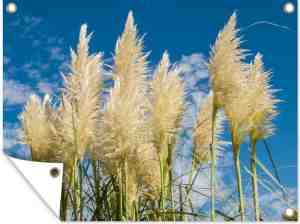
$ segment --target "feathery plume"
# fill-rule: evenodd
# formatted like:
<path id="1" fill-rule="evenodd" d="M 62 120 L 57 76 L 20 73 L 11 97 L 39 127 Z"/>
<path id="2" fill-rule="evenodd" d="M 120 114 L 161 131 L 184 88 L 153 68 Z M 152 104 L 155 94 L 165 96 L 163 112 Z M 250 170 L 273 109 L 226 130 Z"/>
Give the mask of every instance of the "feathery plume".
<path id="1" fill-rule="evenodd" d="M 45 161 L 47 162 L 52 161 L 60 161 L 60 154 L 56 146 L 55 135 L 55 131 L 53 123 L 54 116 L 54 112 L 51 106 L 51 101 L 49 95 L 45 95 L 43 101 L 36 95 L 31 95 L 30 98 L 26 104 L 24 110 L 20 116 L 22 131 L 21 139 L 23 143 L 28 145 L 31 150 L 32 161 Z"/>
<path id="2" fill-rule="evenodd" d="M 152 199 L 159 197 L 160 191 L 160 173 L 159 160 L 157 155 L 157 151 L 153 144 L 149 143 L 141 145 L 137 148 L 136 152 L 129 155 L 128 160 L 128 177 L 127 182 L 128 188 L 127 195 L 128 193 L 129 204 L 132 204 L 135 200 L 137 203 L 138 196 L 143 195 Z"/>
<path id="3" fill-rule="evenodd" d="M 145 143 L 149 132 L 146 115 L 146 110 L 145 103 L 147 100 L 145 93 L 146 83 L 145 77 L 148 70 L 147 67 L 148 63 L 146 60 L 147 56 L 143 52 L 143 42 L 138 36 L 137 30 L 133 19 L 132 12 L 130 12 L 127 19 L 124 31 L 120 38 L 118 40 L 116 45 L 113 70 L 114 78 L 114 86 L 110 93 L 110 98 L 103 113 L 102 122 L 101 133 L 99 137 L 100 141 L 100 145 L 103 145 L 104 155 L 102 152 L 100 156 L 107 156 L 111 158 L 118 158 L 122 160 L 128 156 L 132 148 L 137 148 L 139 144 Z"/>
<path id="4" fill-rule="evenodd" d="M 143 193 L 151 198 L 157 198 L 159 197 L 160 189 L 160 165 L 157 150 L 153 144 L 152 143 L 148 143 L 140 146 L 137 150 L 136 154 L 136 158 L 133 159 L 135 160 L 137 164 L 135 166 L 136 169 L 140 178 L 139 182 L 144 186 Z"/>
<path id="5" fill-rule="evenodd" d="M 223 29 L 219 34 L 210 54 L 210 57 L 208 67 L 212 88 L 214 92 L 214 103 L 217 108 L 222 107 L 226 104 L 226 102 L 232 98 L 232 91 L 238 91 L 243 84 L 244 80 L 243 74 L 245 67 L 242 62 L 245 57 L 246 50 L 240 48 L 241 39 L 237 36 L 239 31 L 236 28 L 236 15 L 237 14 L 233 13 L 228 22 Z"/>
<path id="6" fill-rule="evenodd" d="M 154 76 L 151 87 L 151 104 L 151 113 L 152 127 L 154 138 L 154 144 L 157 149 L 157 157 L 159 161 L 160 175 L 155 177 L 159 180 L 154 182 L 162 184 L 160 189 L 161 191 L 162 203 L 163 205 L 166 191 L 169 197 L 172 197 L 172 170 L 173 150 L 176 138 L 185 107 L 184 100 L 185 91 L 182 80 L 179 77 L 180 70 L 177 66 L 172 68 L 170 63 L 168 53 L 164 52 L 161 60 L 154 73 Z M 168 186 L 168 191 L 164 190 L 164 186 Z"/>
<path id="7" fill-rule="evenodd" d="M 146 76 L 148 69 L 147 55 L 143 51 L 143 41 L 138 36 L 137 30 L 133 18 L 131 11 L 128 16 L 124 31 L 118 40 L 116 45 L 113 70 L 114 80 L 114 86 L 110 92 L 110 98 L 107 104 L 101 120 L 101 126 L 99 134 L 99 141 L 96 147 L 96 153 L 106 166 L 107 171 L 111 174 L 116 174 L 117 168 L 122 167 L 123 177 L 126 176 L 127 193 L 129 206 L 131 206 L 133 201 L 136 201 L 138 193 L 138 187 L 141 183 L 140 178 L 149 176 L 148 170 L 142 168 L 146 163 L 140 163 L 141 156 L 148 161 L 147 152 L 139 149 L 145 144 L 151 142 L 152 136 L 149 120 L 149 104 L 146 95 L 147 88 L 146 83 Z M 148 150 L 156 150 L 151 146 Z M 145 181 L 142 183 L 149 183 Z"/>
<path id="8" fill-rule="evenodd" d="M 124 96 L 121 91 L 119 82 L 117 79 L 113 88 L 110 93 L 110 99 L 106 106 L 101 122 L 101 127 L 99 137 L 100 142 L 99 149 L 101 146 L 101 151 L 99 151 L 99 156 L 114 159 L 114 161 L 109 161 L 110 164 L 122 162 L 125 159 L 132 153 L 134 149 L 138 147 L 142 140 L 139 136 L 143 130 L 144 121 L 141 116 L 141 112 L 137 104 L 136 99 L 133 95 L 131 98 Z"/>
<path id="9" fill-rule="evenodd" d="M 211 92 L 205 100 L 202 105 L 199 111 L 196 126 L 194 130 L 194 137 L 193 135 L 195 146 L 195 155 L 194 153 L 196 163 L 205 163 L 211 160 L 210 150 L 210 146 L 212 143 L 212 124 L 213 102 L 213 97 Z M 223 132 L 223 124 L 225 119 L 222 113 L 218 112 L 216 118 L 214 128 L 213 136 L 214 148 L 217 152 L 222 150 L 228 143 L 224 141 L 220 140 L 220 138 Z"/>
<path id="10" fill-rule="evenodd" d="M 126 95 L 130 96 L 135 94 L 136 91 L 141 92 L 140 97 L 144 97 L 143 96 L 146 90 L 146 83 L 145 77 L 148 71 L 148 64 L 147 60 L 148 54 L 143 52 L 144 47 L 143 44 L 143 39 L 139 37 L 136 25 L 134 24 L 134 20 L 131 10 L 128 15 L 124 31 L 120 38 L 118 38 L 115 49 L 114 64 L 113 74 L 115 79 L 119 79 L 121 91 Z"/>
<path id="11" fill-rule="evenodd" d="M 236 15 L 235 13 L 230 17 L 228 22 L 223 29 L 218 35 L 218 37 L 212 49 L 208 66 L 213 93 L 213 102 L 216 109 L 223 107 L 231 127 L 231 131 L 234 136 L 234 140 L 239 144 L 241 144 L 248 130 L 245 123 L 249 114 L 249 108 L 241 107 L 241 105 L 245 105 L 245 94 L 247 90 L 247 67 L 243 62 L 246 50 L 240 48 L 241 39 L 237 36 L 239 31 L 236 28 Z"/>
<path id="12" fill-rule="evenodd" d="M 225 114 L 228 119 L 230 126 L 233 142 L 236 145 L 241 145 L 249 131 L 249 126 L 248 119 L 250 115 L 251 112 L 250 107 L 248 103 L 248 98 L 246 97 L 248 93 L 247 86 L 245 86 L 238 91 L 234 91 L 234 94 L 231 94 L 231 99 L 226 101 L 226 103 L 224 107 Z"/>
<path id="13" fill-rule="evenodd" d="M 174 145 L 174 141 L 180 125 L 185 108 L 184 98 L 185 92 L 184 88 L 183 83 L 179 76 L 180 71 L 179 68 L 171 68 L 168 53 L 165 51 L 160 62 L 154 73 L 154 78 L 152 84 L 152 122 L 154 135 L 154 139 L 156 146 L 161 153 L 165 154 L 168 152 L 161 152 L 166 144 Z"/>
<path id="14" fill-rule="evenodd" d="M 65 153 L 77 154 L 81 158 L 87 149 L 95 140 L 95 134 L 97 126 L 97 119 L 99 118 L 100 104 L 101 74 L 101 69 L 102 63 L 100 54 L 93 55 L 89 55 L 89 50 L 88 45 L 92 34 L 87 35 L 87 26 L 85 24 L 81 26 L 79 38 L 79 42 L 77 46 L 77 52 L 71 51 L 71 57 L 70 74 L 63 76 L 64 80 L 64 87 L 62 91 L 62 101 L 60 117 L 60 126 L 61 134 L 64 138 L 63 145 Z"/>
<path id="15" fill-rule="evenodd" d="M 244 96 L 249 99 L 249 104 L 251 107 L 250 115 L 248 120 L 250 128 L 250 136 L 256 140 L 268 137 L 273 134 L 275 129 L 272 121 L 277 114 L 276 108 L 276 104 L 280 101 L 275 98 L 274 94 L 277 90 L 271 89 L 270 80 L 271 72 L 265 71 L 263 66 L 262 55 L 258 53 L 255 57 L 254 62 L 250 65 L 248 81 L 248 96 Z"/>

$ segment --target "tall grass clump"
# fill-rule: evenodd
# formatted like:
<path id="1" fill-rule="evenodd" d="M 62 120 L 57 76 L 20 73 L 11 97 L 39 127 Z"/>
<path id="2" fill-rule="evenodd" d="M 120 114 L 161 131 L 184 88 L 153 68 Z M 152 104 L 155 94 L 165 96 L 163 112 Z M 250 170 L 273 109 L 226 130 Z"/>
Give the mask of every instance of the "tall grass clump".
<path id="1" fill-rule="evenodd" d="M 271 72 L 265 71 L 263 66 L 262 55 L 258 54 L 255 57 L 254 62 L 250 64 L 248 79 L 248 95 L 244 96 L 249 100 L 248 105 L 250 105 L 251 109 L 250 115 L 248 116 L 249 132 L 250 139 L 251 143 L 251 165 L 252 177 L 253 199 L 255 215 L 255 220 L 260 222 L 261 214 L 259 204 L 259 199 L 257 179 L 256 162 L 256 144 L 258 140 L 264 139 L 270 136 L 274 133 L 275 129 L 274 124 L 273 126 L 272 121 L 277 114 L 276 105 L 279 101 L 274 96 L 275 90 L 272 89 L 270 83 L 270 78 Z"/>
<path id="2" fill-rule="evenodd" d="M 229 120 L 231 132 L 232 144 L 237 183 L 240 201 L 240 208 L 241 220 L 244 220 L 244 204 L 242 182 L 240 167 L 240 160 L 239 156 L 240 152 L 240 146 L 243 141 L 247 131 L 244 126 L 244 121 L 247 116 L 247 112 L 241 106 L 244 88 L 246 80 L 245 70 L 245 66 L 243 62 L 245 58 L 245 50 L 240 48 L 241 39 L 238 36 L 238 31 L 236 27 L 236 14 L 234 13 L 229 19 L 229 20 L 223 29 L 218 35 L 218 37 L 212 49 L 208 66 L 213 94 L 213 120 L 212 124 L 214 127 L 216 112 L 220 109 L 224 109 L 226 115 Z M 213 143 L 212 144 L 212 151 L 214 150 Z M 212 170 L 215 169 L 212 165 Z M 211 164 L 214 164 L 213 160 Z"/>
<path id="3" fill-rule="evenodd" d="M 237 189 L 239 194 L 240 218 L 244 222 L 246 204 L 244 198 L 240 160 L 240 148 L 246 137 L 251 139 L 251 170 L 255 219 L 259 221 L 261 214 L 259 205 L 256 146 L 257 142 L 270 136 L 274 131 L 273 119 L 277 114 L 275 93 L 270 84 L 270 72 L 265 70 L 261 55 L 257 54 L 253 62 L 247 64 L 245 52 L 240 46 L 241 42 L 236 25 L 236 14 L 234 13 L 219 34 L 211 50 L 208 66 L 211 88 L 197 114 L 197 120 L 193 130 L 193 142 L 191 146 L 192 161 L 191 172 L 178 177 L 173 175 L 177 167 L 175 163 L 177 154 L 184 150 L 177 147 L 178 139 L 181 135 L 182 121 L 188 106 L 186 88 L 182 79 L 183 71 L 179 64 L 172 64 L 166 50 L 157 66 L 152 71 L 147 51 L 145 51 L 143 36 L 140 36 L 131 11 L 129 12 L 123 32 L 117 40 L 111 65 L 103 65 L 102 53 L 89 53 L 89 45 L 92 35 L 88 33 L 86 24 L 81 26 L 77 48 L 72 50 L 68 73 L 62 75 L 63 85 L 55 103 L 48 94 L 42 98 L 34 94 L 28 100 L 20 117 L 22 128 L 22 142 L 28 146 L 31 152 L 32 160 L 48 162 L 64 162 L 64 168 L 60 215 L 61 220 L 82 221 L 180 221 L 193 219 L 204 220 L 208 217 L 213 221 L 220 217 L 234 219 L 223 213 L 217 207 L 217 166 L 222 160 L 221 154 L 229 144 L 225 136 L 227 130 L 231 135 L 231 140 Z M 202 211 L 191 196 L 200 189 L 196 184 L 199 172 L 207 172 L 201 166 L 210 162 L 210 182 L 209 187 L 210 211 Z M 103 73 L 111 74 L 112 86 L 105 97 L 103 79 Z M 178 179 L 185 181 L 186 176 L 188 183 L 177 184 Z"/>
<path id="4" fill-rule="evenodd" d="M 176 143 L 176 137 L 180 127 L 180 123 L 185 109 L 185 101 L 184 103 L 185 91 L 182 81 L 179 76 L 181 70 L 177 67 L 171 66 L 168 53 L 164 52 L 161 61 L 154 72 L 154 76 L 151 87 L 152 87 L 152 126 L 154 137 L 154 143 L 156 147 L 160 163 L 161 183 L 161 207 L 163 208 L 166 197 L 170 198 L 173 203 L 172 162 L 174 154 L 173 150 Z M 170 206 L 174 209 L 173 205 Z"/>
<path id="5" fill-rule="evenodd" d="M 156 149 L 153 143 L 153 137 L 151 132 L 149 132 L 150 124 L 148 115 L 150 108 L 150 104 L 146 97 L 147 86 L 146 83 L 146 76 L 148 69 L 147 54 L 143 52 L 143 41 L 138 35 L 137 31 L 133 18 L 132 13 L 129 13 L 123 33 L 117 42 L 115 50 L 114 65 L 112 70 L 114 82 L 114 86 L 110 92 L 110 98 L 103 113 L 100 134 L 98 138 L 99 143 L 96 149 L 100 159 L 103 160 L 110 175 L 115 175 L 119 186 L 119 194 L 121 207 L 119 212 L 121 219 L 126 219 L 133 220 L 137 218 L 134 211 L 136 209 L 140 192 L 139 187 L 145 187 L 156 191 L 159 183 L 159 179 L 156 175 L 159 167 L 158 159 L 156 155 Z M 151 169 L 154 169 L 155 173 L 151 175 Z M 149 167 L 149 161 L 153 164 Z M 145 184 L 150 186 L 142 186 Z M 149 178 L 152 180 L 150 183 Z"/>

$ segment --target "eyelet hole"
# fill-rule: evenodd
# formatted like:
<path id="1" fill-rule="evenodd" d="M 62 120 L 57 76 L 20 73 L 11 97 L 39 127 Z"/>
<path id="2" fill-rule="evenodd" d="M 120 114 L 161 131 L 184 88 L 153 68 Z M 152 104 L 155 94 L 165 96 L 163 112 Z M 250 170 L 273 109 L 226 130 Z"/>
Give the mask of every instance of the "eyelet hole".
<path id="1" fill-rule="evenodd" d="M 54 178 L 58 177 L 60 172 L 58 168 L 56 167 L 52 168 L 50 171 L 50 175 Z"/>

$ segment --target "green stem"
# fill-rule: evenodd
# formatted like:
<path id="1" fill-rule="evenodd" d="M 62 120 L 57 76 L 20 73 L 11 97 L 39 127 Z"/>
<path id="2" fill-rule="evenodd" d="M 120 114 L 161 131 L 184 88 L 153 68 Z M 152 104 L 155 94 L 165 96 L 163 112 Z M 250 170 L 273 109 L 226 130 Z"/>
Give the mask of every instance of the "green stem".
<path id="1" fill-rule="evenodd" d="M 171 201 L 171 210 L 174 212 L 175 211 L 174 207 L 173 194 L 173 186 L 171 189 L 171 199 L 170 197 Z M 172 215 L 172 221 L 176 221 L 176 213 L 174 213 Z"/>
<path id="2" fill-rule="evenodd" d="M 62 188 L 61 202 L 60 215 L 60 219 L 63 221 L 65 221 L 67 216 L 67 208 L 68 194 L 66 189 L 66 185 L 65 181 L 63 181 Z"/>
<path id="3" fill-rule="evenodd" d="M 256 140 L 252 138 L 251 143 L 251 149 L 252 147 L 251 154 L 251 168 L 252 176 L 251 174 L 253 193 L 253 199 L 255 215 L 255 219 L 256 221 L 260 221 L 260 212 L 259 201 L 259 197 L 257 181 L 256 161 Z"/>
<path id="4" fill-rule="evenodd" d="M 73 194 L 73 208 L 74 220 L 76 221 L 78 216 L 77 215 L 77 202 L 78 204 L 77 200 L 76 185 L 76 170 L 77 160 L 75 156 L 72 167 L 72 173 L 70 183 L 71 181 L 71 186 Z"/>
<path id="5" fill-rule="evenodd" d="M 80 159 L 78 159 L 78 152 L 79 154 L 78 146 L 77 131 L 77 127 L 75 124 L 75 115 L 78 108 L 77 107 L 76 103 L 73 101 L 71 101 L 72 111 L 72 126 L 73 130 L 74 146 L 74 157 L 72 175 L 72 185 L 74 193 L 74 212 L 75 220 L 77 220 L 80 206 L 80 201 L 78 185 L 77 177 L 76 173 L 78 166 L 78 161 L 80 161 Z"/>
<path id="6" fill-rule="evenodd" d="M 215 154 L 212 144 L 211 147 L 211 176 L 210 180 L 211 200 L 211 205 L 210 210 L 211 214 L 211 221 L 215 221 L 216 220 L 215 207 L 215 192 L 216 194 L 215 188 L 215 184 L 216 182 L 215 177 L 216 173 L 215 164 Z"/>
<path id="7" fill-rule="evenodd" d="M 179 200 L 180 204 L 179 202 L 180 208 L 180 221 L 183 221 L 185 216 L 184 217 L 183 210 L 183 205 L 182 190 L 182 186 L 180 183 L 179 188 Z"/>
<path id="8" fill-rule="evenodd" d="M 191 196 L 190 192 L 192 191 L 193 178 L 193 174 L 196 167 L 196 160 L 195 156 L 196 154 L 195 149 L 197 148 L 193 147 L 192 156 L 192 160 L 191 171 L 189 175 L 188 182 L 187 193 L 186 200 L 183 202 L 185 203 L 187 199 L 188 201 L 190 198 L 190 194 Z"/>
<path id="9" fill-rule="evenodd" d="M 125 179 L 124 184 L 124 198 L 125 202 L 124 204 L 125 216 L 127 222 L 129 217 L 130 207 L 128 201 L 128 165 L 126 160 L 125 158 L 124 165 L 124 173 L 123 178 Z"/>
<path id="10" fill-rule="evenodd" d="M 210 192 L 211 200 L 210 209 L 210 213 L 211 221 L 215 221 L 216 219 L 215 207 L 216 189 L 216 159 L 214 143 L 214 135 L 215 125 L 216 113 L 217 111 L 213 103 L 212 116 L 212 127 L 211 135 L 212 133 L 211 140 L 210 149 L 211 163 L 210 182 Z"/>
<path id="11" fill-rule="evenodd" d="M 83 208 L 84 204 L 83 189 L 83 166 L 80 160 L 79 162 L 79 167 L 78 165 L 79 171 L 79 181 L 78 185 L 79 201 L 79 206 L 78 204 L 79 212 L 79 218 L 81 222 L 83 219 Z"/>
<path id="12" fill-rule="evenodd" d="M 168 160 L 167 158 L 168 164 L 167 163 L 168 167 L 168 173 L 169 171 L 168 175 L 169 179 L 168 178 L 169 193 L 171 204 L 171 208 L 172 212 L 174 209 L 173 192 L 173 183 L 172 166 L 172 144 L 168 144 Z M 175 213 L 173 213 L 172 216 L 173 221 L 175 221 L 176 220 Z"/>
<path id="13" fill-rule="evenodd" d="M 92 159 L 92 165 L 94 177 L 95 195 L 95 201 L 96 205 L 95 212 L 95 216 L 96 220 L 100 220 L 101 218 L 101 210 L 100 203 L 101 205 L 100 188 L 100 183 L 99 172 L 96 160 Z"/>
<path id="14" fill-rule="evenodd" d="M 236 175 L 237 184 L 239 196 L 240 210 L 241 221 L 244 221 L 245 219 L 245 218 L 244 199 L 243 194 L 242 180 L 240 166 L 240 162 L 239 151 L 240 153 L 239 145 L 234 143 L 234 140 L 233 142 L 234 160 L 235 169 Z"/>
<path id="15" fill-rule="evenodd" d="M 191 199 L 191 194 L 194 182 L 197 177 L 199 170 L 197 172 L 194 177 L 194 174 L 193 176 L 196 166 L 196 155 L 195 148 L 196 150 L 195 146 L 192 151 L 192 160 L 191 171 L 189 175 L 188 182 L 188 186 L 186 188 L 186 195 L 185 199 L 183 203 L 184 205 L 188 201 L 191 208 L 192 213 L 193 211 L 193 205 Z"/>
<path id="16" fill-rule="evenodd" d="M 161 178 L 161 191 L 160 206 L 160 210 L 164 211 L 164 167 L 163 160 L 160 156 L 160 172 L 161 176 L 160 174 Z"/>
<path id="17" fill-rule="evenodd" d="M 120 168 L 118 168 L 119 172 L 119 181 L 118 179 L 119 185 L 119 204 L 120 212 L 119 210 L 120 221 L 122 221 L 123 215 L 123 184 L 122 169 Z"/>
<path id="18" fill-rule="evenodd" d="M 138 213 L 138 202 L 137 201 L 133 201 L 132 206 L 132 213 L 133 221 L 138 221 L 139 220 Z"/>

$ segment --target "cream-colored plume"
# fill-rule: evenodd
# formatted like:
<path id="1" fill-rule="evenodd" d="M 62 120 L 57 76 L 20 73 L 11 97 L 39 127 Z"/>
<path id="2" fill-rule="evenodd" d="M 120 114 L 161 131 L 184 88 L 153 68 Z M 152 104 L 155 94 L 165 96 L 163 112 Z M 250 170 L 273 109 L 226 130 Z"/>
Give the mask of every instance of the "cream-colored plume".
<path id="1" fill-rule="evenodd" d="M 250 128 L 250 136 L 255 140 L 265 138 L 273 134 L 275 129 L 272 123 L 273 118 L 277 115 L 276 104 L 280 101 L 275 98 L 273 94 L 277 91 L 271 89 L 270 80 L 271 72 L 265 71 L 263 66 L 262 55 L 258 53 L 255 57 L 254 62 L 250 64 L 250 68 L 248 80 L 248 95 L 246 96 L 249 100 L 249 104 L 251 108 L 250 115 L 248 121 Z"/>
<path id="2" fill-rule="evenodd" d="M 129 204 L 137 198 L 137 187 L 141 184 L 147 184 L 147 178 L 149 170 L 143 168 L 151 158 L 148 159 L 148 152 L 141 150 L 142 146 L 152 141 L 152 131 L 149 120 L 149 104 L 146 95 L 147 88 L 146 83 L 146 76 L 148 63 L 146 60 L 147 56 L 143 51 L 143 42 L 138 36 L 137 30 L 133 18 L 131 11 L 128 16 L 124 31 L 118 40 L 116 45 L 113 70 L 114 78 L 114 86 L 110 92 L 110 97 L 102 117 L 98 140 L 95 153 L 104 163 L 107 169 L 110 174 L 117 174 L 116 172 L 118 167 L 122 167 L 123 172 L 126 168 L 128 197 Z M 156 152 L 155 148 L 149 146 L 149 150 Z M 140 163 L 142 157 L 145 162 Z M 145 177 L 145 182 L 141 180 Z"/>
<path id="3" fill-rule="evenodd" d="M 211 92 L 205 100 L 202 105 L 199 111 L 196 126 L 194 130 L 194 135 L 193 135 L 195 146 L 195 151 L 194 158 L 196 163 L 205 163 L 210 161 L 210 149 L 212 142 L 212 134 L 213 104 L 213 97 Z M 213 146 L 217 153 L 225 147 L 228 143 L 220 139 L 223 132 L 224 117 L 222 113 L 218 112 L 216 116 L 213 135 Z"/>
<path id="4" fill-rule="evenodd" d="M 64 76 L 64 87 L 62 93 L 62 101 L 59 119 L 59 129 L 63 142 L 62 149 L 68 158 L 70 154 L 77 155 L 80 159 L 89 147 L 95 140 L 95 136 L 97 125 L 97 119 L 99 119 L 100 101 L 101 77 L 101 69 L 102 63 L 100 54 L 93 55 L 89 55 L 89 49 L 88 45 L 90 40 L 91 35 L 87 35 L 87 25 L 82 25 L 80 31 L 79 41 L 76 52 L 71 51 L 71 63 L 70 67 L 71 71 L 68 75 Z"/>
<path id="5" fill-rule="evenodd" d="M 60 161 L 60 152 L 56 145 L 55 134 L 55 129 L 53 124 L 55 115 L 53 110 L 51 106 L 51 103 L 49 95 L 45 95 L 42 103 L 40 99 L 37 95 L 31 95 L 30 98 L 26 104 L 23 112 L 20 117 L 22 130 L 22 134 L 21 139 L 23 143 L 28 145 L 31 150 L 32 161 L 43 161 L 47 162 L 52 161 Z"/>
<path id="6" fill-rule="evenodd" d="M 243 86 L 245 81 L 243 75 L 245 69 L 245 65 L 241 62 L 245 57 L 245 50 L 240 48 L 241 39 L 237 36 L 238 32 L 236 28 L 236 14 L 234 13 L 230 18 L 228 22 L 223 29 L 218 35 L 218 37 L 212 49 L 208 66 L 209 73 L 212 87 L 214 94 L 214 103 L 217 108 L 222 107 L 227 103 L 227 99 L 232 99 L 232 91 L 237 91 Z"/>
<path id="7" fill-rule="evenodd" d="M 138 35 L 131 11 L 128 16 L 124 31 L 120 38 L 118 39 L 115 52 L 113 72 L 114 76 L 114 86 L 110 93 L 110 98 L 106 106 L 102 119 L 101 133 L 99 139 L 105 153 L 100 153 L 100 156 L 108 156 L 111 158 L 124 158 L 128 156 L 131 150 L 136 148 L 147 141 L 147 134 L 150 130 L 146 127 L 148 124 L 145 115 L 146 108 L 145 103 L 147 99 L 145 95 L 146 83 L 146 79 L 147 65 L 146 56 L 143 52 L 143 45 L 142 40 L 138 38 Z"/>
<path id="8" fill-rule="evenodd" d="M 165 154 L 168 152 L 161 152 L 161 150 L 168 150 L 165 146 L 169 144 L 174 146 L 175 137 L 179 129 L 185 107 L 184 96 L 185 98 L 185 92 L 183 83 L 179 76 L 180 69 L 176 68 L 172 68 L 170 63 L 168 53 L 165 51 L 160 62 L 154 73 L 154 78 L 152 84 L 152 123 L 154 135 L 155 144 L 158 149 L 161 153 Z"/>
<path id="9" fill-rule="evenodd" d="M 135 95 L 135 92 L 145 93 L 147 90 L 146 86 L 145 77 L 148 71 L 148 64 L 147 60 L 148 54 L 144 52 L 143 39 L 139 37 L 136 25 L 134 23 L 134 19 L 131 10 L 128 15 L 123 34 L 121 36 L 117 41 L 115 50 L 114 63 L 114 67 L 113 71 L 115 79 L 118 79 L 120 83 L 120 88 L 124 95 L 129 95 L 127 96 Z M 143 97 L 143 94 L 140 94 L 140 97 Z"/>
<path id="10" fill-rule="evenodd" d="M 245 58 L 245 50 L 240 48 L 241 39 L 237 36 L 238 32 L 236 28 L 236 14 L 234 13 L 230 18 L 223 30 L 219 33 L 211 54 L 208 67 L 214 96 L 214 105 L 216 109 L 223 107 L 226 115 L 229 121 L 234 144 L 241 144 L 249 130 L 247 123 L 247 119 L 249 115 L 249 109 L 244 102 L 248 101 L 245 97 L 247 90 L 247 76 L 248 68 L 243 61 Z"/>
<path id="11" fill-rule="evenodd" d="M 148 143 L 140 146 L 137 150 L 136 154 L 136 158 L 132 158 L 136 160 L 135 168 L 140 178 L 139 182 L 141 182 L 143 186 L 145 186 L 142 190 L 145 195 L 146 193 L 149 197 L 154 198 L 158 198 L 160 193 L 161 181 L 160 183 L 161 178 L 160 173 L 160 165 L 159 158 L 157 153 L 157 149 L 155 147 L 152 143 Z"/>

